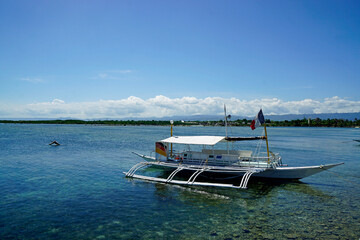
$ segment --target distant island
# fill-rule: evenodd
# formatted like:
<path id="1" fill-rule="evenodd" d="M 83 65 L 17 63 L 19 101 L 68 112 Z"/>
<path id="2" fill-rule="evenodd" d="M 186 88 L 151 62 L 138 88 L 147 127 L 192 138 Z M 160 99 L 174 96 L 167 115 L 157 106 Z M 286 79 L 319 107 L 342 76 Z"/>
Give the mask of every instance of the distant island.
<path id="1" fill-rule="evenodd" d="M 146 125 L 157 126 L 163 126 L 170 125 L 170 122 L 166 120 L 77 120 L 70 119 L 66 120 L 0 120 L 0 123 L 25 124 L 74 124 L 91 125 L 132 126 Z M 352 128 L 360 126 L 360 120 L 356 118 L 354 120 L 334 119 L 319 119 L 321 118 L 310 119 L 302 118 L 304 119 L 291 120 L 277 121 L 266 119 L 267 126 L 274 127 L 341 127 Z M 225 124 L 224 120 L 219 120 L 215 121 L 174 121 L 174 125 L 179 126 L 192 126 L 196 125 L 201 126 L 224 126 Z M 251 120 L 245 118 L 228 122 L 230 126 L 237 126 L 241 127 L 246 126 L 250 126 Z"/>

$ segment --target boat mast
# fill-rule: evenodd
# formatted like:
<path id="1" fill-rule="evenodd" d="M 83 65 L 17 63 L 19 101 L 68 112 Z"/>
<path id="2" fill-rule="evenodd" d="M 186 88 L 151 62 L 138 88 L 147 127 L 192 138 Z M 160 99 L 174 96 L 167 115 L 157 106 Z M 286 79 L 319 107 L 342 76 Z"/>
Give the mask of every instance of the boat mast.
<path id="1" fill-rule="evenodd" d="M 170 120 L 171 128 L 171 138 L 173 135 L 173 125 L 174 121 L 172 120 Z M 173 145 L 171 142 L 171 156 L 170 154 L 171 158 L 173 154 Z"/>

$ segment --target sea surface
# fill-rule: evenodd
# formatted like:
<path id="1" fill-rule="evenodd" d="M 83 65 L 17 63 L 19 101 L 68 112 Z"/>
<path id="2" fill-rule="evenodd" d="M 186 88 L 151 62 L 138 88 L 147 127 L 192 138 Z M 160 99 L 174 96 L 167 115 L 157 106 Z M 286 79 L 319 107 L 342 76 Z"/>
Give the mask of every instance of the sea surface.
<path id="1" fill-rule="evenodd" d="M 360 239 L 360 144 L 352 139 L 360 139 L 360 129 L 328 128 L 268 128 L 270 150 L 282 154 L 283 162 L 291 166 L 319 165 L 329 163 L 344 162 L 345 164 L 299 181 L 291 182 L 261 182 L 251 178 L 247 189 L 233 189 L 209 187 L 190 187 L 150 182 L 125 178 L 123 173 L 142 160 L 131 152 L 147 154 L 154 150 L 156 140 L 168 138 L 171 127 L 137 126 L 38 125 L 16 124 L 0 124 L 0 239 L 252 239 Z M 174 135 L 224 135 L 224 127 L 180 127 L 174 126 Z M 263 134 L 261 127 L 252 132 L 250 128 L 234 127 L 229 130 L 231 135 L 251 136 Z M 244 148 L 255 149 L 256 143 L 244 143 Z M 59 142 L 61 146 L 48 146 L 54 140 Z"/>

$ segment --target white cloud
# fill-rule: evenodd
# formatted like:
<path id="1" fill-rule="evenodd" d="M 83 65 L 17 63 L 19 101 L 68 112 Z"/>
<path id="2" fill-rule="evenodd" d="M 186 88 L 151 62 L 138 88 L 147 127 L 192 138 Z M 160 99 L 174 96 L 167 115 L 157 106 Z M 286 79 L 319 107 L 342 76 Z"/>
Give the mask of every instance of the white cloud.
<path id="1" fill-rule="evenodd" d="M 27 77 L 25 78 L 20 78 L 21 81 L 24 81 L 34 83 L 41 83 L 46 82 L 41 78 L 31 78 Z"/>
<path id="2" fill-rule="evenodd" d="M 94 102 L 72 102 L 68 103 L 59 99 L 55 99 L 50 102 L 44 102 L 10 107 L 5 104 L 0 104 L 0 118 L 54 118 L 67 117 L 84 119 L 99 118 L 129 118 L 134 117 L 143 118 L 154 117 L 204 115 L 216 115 L 223 114 L 223 106 L 225 103 L 229 114 L 243 116 L 254 116 L 261 107 L 265 115 L 282 114 L 330 113 L 360 112 L 360 101 L 353 101 L 338 97 L 326 98 L 320 101 L 311 99 L 306 99 L 298 101 L 284 101 L 278 98 L 245 100 L 234 98 L 209 97 L 201 99 L 193 97 L 171 98 L 160 95 L 153 98 L 143 99 L 133 96 L 126 99 L 114 100 L 101 100 Z"/>
<path id="3" fill-rule="evenodd" d="M 55 99 L 50 103 L 53 104 L 64 104 L 65 102 L 63 100 Z"/>

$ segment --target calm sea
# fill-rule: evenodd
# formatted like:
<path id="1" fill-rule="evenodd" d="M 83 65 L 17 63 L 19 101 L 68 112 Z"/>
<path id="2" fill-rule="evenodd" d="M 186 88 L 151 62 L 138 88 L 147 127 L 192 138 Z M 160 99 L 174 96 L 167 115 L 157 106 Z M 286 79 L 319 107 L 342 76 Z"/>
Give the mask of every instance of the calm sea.
<path id="1" fill-rule="evenodd" d="M 352 139 L 360 139 L 360 129 L 318 128 L 268 128 L 269 142 L 271 150 L 282 154 L 283 162 L 293 166 L 315 165 L 327 163 L 344 162 L 345 164 L 297 182 L 283 183 L 260 182 L 252 178 L 247 189 L 243 190 L 206 187 L 187 187 L 126 179 L 122 173 L 141 160 L 132 151 L 148 154 L 154 149 L 154 141 L 170 136 L 170 127 L 135 126 L 34 125 L 0 124 L 0 239 L 252 239 L 360 239 L 360 145 Z M 218 127 L 174 127 L 174 135 L 223 135 L 225 129 Z M 260 135 L 263 129 L 252 131 L 248 128 L 230 128 L 231 135 Z M 55 139 L 62 145 L 57 147 L 47 145 Z M 256 148 L 252 143 L 244 143 L 245 148 Z"/>

